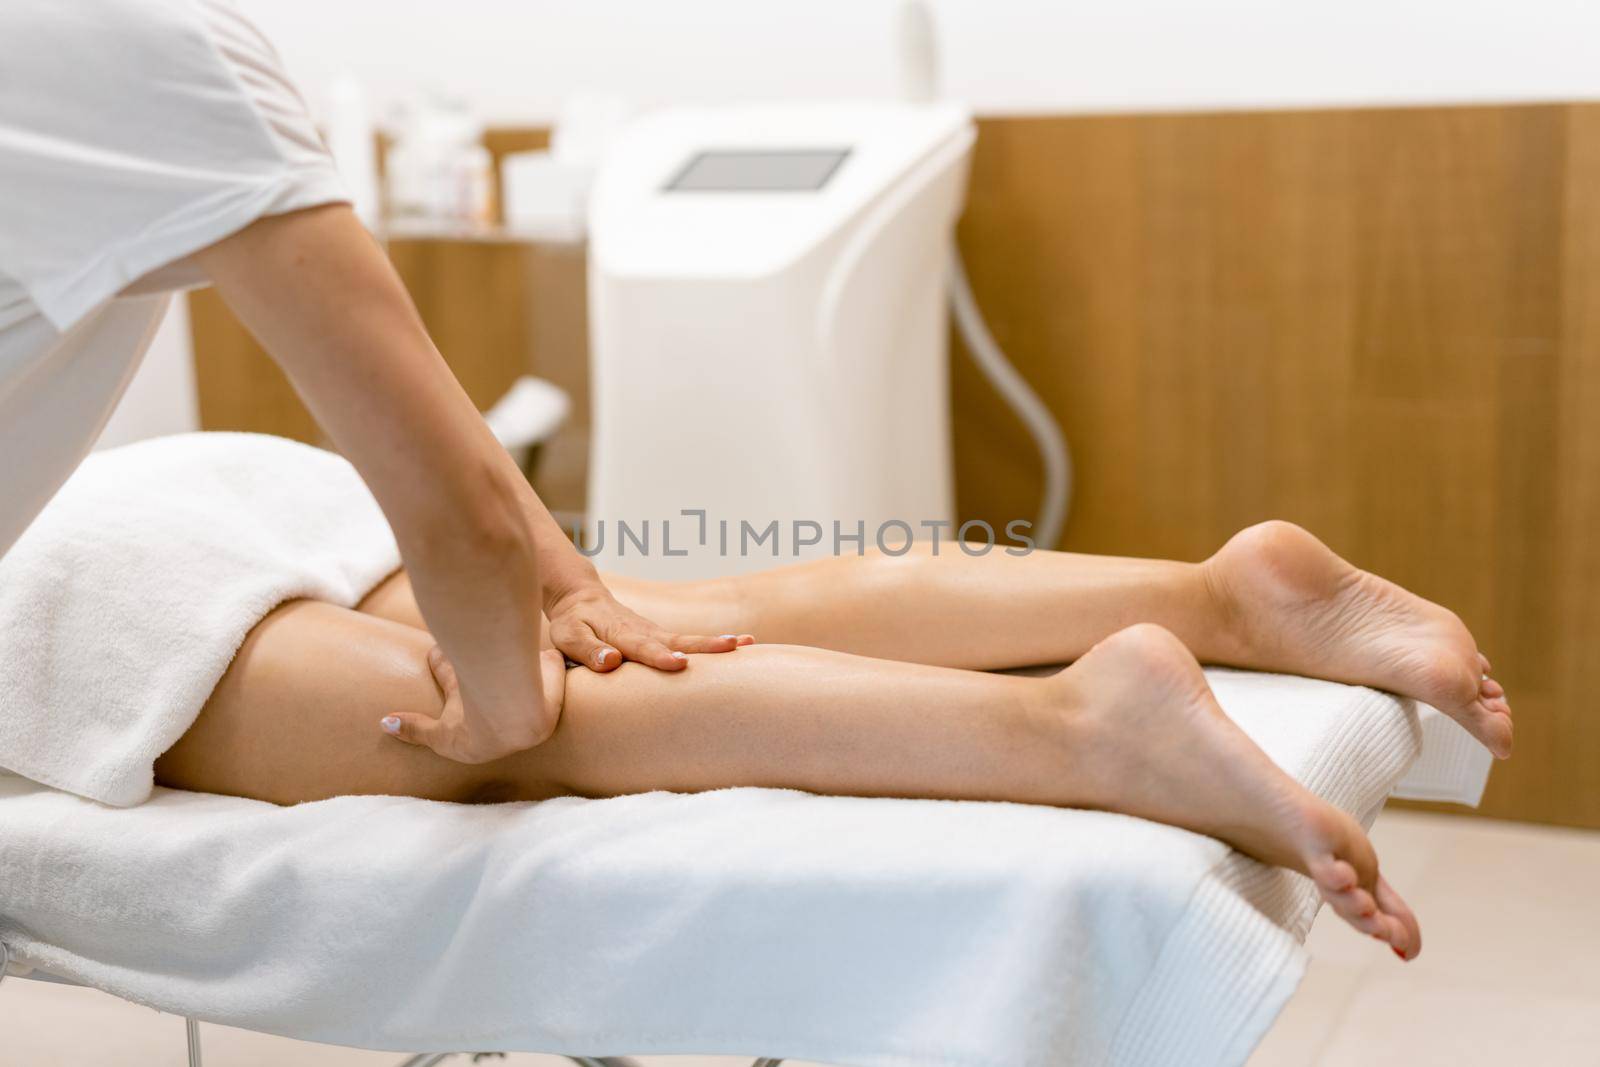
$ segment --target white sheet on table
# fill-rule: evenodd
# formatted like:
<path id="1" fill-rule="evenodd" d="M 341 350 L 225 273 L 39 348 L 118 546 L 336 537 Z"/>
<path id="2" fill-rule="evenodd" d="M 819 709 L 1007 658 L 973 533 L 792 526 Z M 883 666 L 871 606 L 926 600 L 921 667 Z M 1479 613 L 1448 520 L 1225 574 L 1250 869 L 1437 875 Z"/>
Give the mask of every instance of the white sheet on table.
<path id="1" fill-rule="evenodd" d="M 401 798 L 344 798 L 282 810 L 262 803 L 160 790 L 145 805 L 117 810 L 15 779 L 0 784 L 0 935 L 23 962 L 171 1012 L 313 1040 L 403 1051 L 498 1049 L 603 1054 L 692 1052 L 760 1054 L 866 1066 L 1241 1063 L 1298 983 L 1316 898 L 1303 878 L 1256 864 L 1208 838 L 1118 815 L 1004 804 L 854 799 L 754 789 L 469 808 Z M 1280 676 L 1210 671 L 1223 704 L 1280 764 L 1327 798 L 1369 822 L 1417 753 L 1421 734 L 1412 705 L 1368 690 Z"/>
<path id="2" fill-rule="evenodd" d="M 1493 761 L 1491 753 L 1456 722 L 1430 706 L 1418 704 L 1422 740 L 1422 753 L 1391 793 L 1395 798 L 1454 803 L 1475 807 L 1480 803 Z"/>

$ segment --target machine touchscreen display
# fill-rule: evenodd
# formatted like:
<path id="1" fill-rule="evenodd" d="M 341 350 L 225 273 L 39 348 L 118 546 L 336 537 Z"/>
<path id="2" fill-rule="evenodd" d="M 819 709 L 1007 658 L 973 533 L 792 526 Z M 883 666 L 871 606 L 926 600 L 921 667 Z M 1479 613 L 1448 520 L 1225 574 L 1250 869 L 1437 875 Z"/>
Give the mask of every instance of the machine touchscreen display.
<path id="1" fill-rule="evenodd" d="M 696 153 L 662 189 L 669 192 L 805 192 L 822 190 L 849 154 L 849 148 L 812 149 L 710 150 Z"/>

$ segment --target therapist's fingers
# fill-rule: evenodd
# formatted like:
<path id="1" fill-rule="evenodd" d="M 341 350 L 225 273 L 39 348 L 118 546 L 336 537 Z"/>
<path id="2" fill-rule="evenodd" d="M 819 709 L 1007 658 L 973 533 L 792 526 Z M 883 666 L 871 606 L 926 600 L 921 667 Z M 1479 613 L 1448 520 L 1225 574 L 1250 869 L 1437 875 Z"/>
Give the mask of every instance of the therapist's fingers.
<path id="1" fill-rule="evenodd" d="M 665 671 L 683 670 L 691 653 L 719 653 L 732 651 L 744 642 L 739 634 L 711 636 L 677 634 L 666 630 L 622 605 L 608 594 L 570 600 L 557 605 L 549 613 L 551 642 L 573 660 L 601 672 L 614 669 L 627 659 Z"/>
<path id="2" fill-rule="evenodd" d="M 732 651 L 742 643 L 740 635 L 726 634 L 714 637 L 698 635 L 683 635 L 667 633 L 660 639 L 672 650 L 695 654 L 718 653 Z"/>
<path id="3" fill-rule="evenodd" d="M 444 694 L 448 705 L 452 697 L 459 697 L 459 685 L 455 669 L 439 646 L 435 645 L 428 654 L 427 661 L 435 680 Z"/>
<path id="4" fill-rule="evenodd" d="M 404 742 L 428 748 L 441 756 L 462 762 L 473 763 L 482 761 L 482 757 L 474 753 L 466 723 L 456 670 L 439 647 L 435 645 L 427 655 L 428 665 L 443 698 L 443 705 L 439 716 L 410 713 L 396 713 L 383 718 L 379 724 L 389 734 Z"/>
<path id="5" fill-rule="evenodd" d="M 610 642 L 602 640 L 587 623 L 571 618 L 551 619 L 550 630 L 550 642 L 567 658 L 598 672 L 607 672 L 613 670 L 623 662 L 623 655 Z"/>
<path id="6" fill-rule="evenodd" d="M 673 649 L 666 639 L 671 636 L 653 627 L 648 629 L 642 628 L 626 627 L 617 629 L 611 635 L 613 642 L 626 658 L 665 671 L 677 671 L 687 666 L 687 652 Z"/>
<path id="7" fill-rule="evenodd" d="M 541 652 L 541 677 L 545 707 L 558 718 L 564 706 L 566 672 L 565 655 L 556 649 L 549 649 Z"/>
<path id="8" fill-rule="evenodd" d="M 631 611 L 611 600 L 590 606 L 586 610 L 560 614 L 551 620 L 551 641 L 569 657 L 597 671 L 605 672 L 615 669 L 626 659 L 667 671 L 681 670 L 686 664 L 688 654 L 675 651 L 662 639 L 666 634 Z"/>
<path id="9" fill-rule="evenodd" d="M 459 758 L 452 754 L 453 747 L 449 739 L 449 729 L 438 719 L 407 713 L 385 716 L 380 722 L 382 729 L 399 740 L 411 744 L 429 748 L 441 755 L 454 759 Z"/>
<path id="10" fill-rule="evenodd" d="M 468 764 L 481 764 L 512 754 L 518 749 L 508 749 L 480 724 L 474 729 L 460 691 L 456 671 L 441 649 L 435 646 L 428 655 L 428 664 L 443 698 L 443 706 L 438 716 L 410 713 L 397 713 L 386 716 L 379 722 L 384 731 L 404 742 L 428 748 L 442 757 Z M 552 722 L 559 717 L 564 703 L 565 667 L 563 654 L 554 648 L 540 653 L 544 713 Z"/>
<path id="11" fill-rule="evenodd" d="M 737 633 L 714 636 L 676 634 L 640 620 L 643 625 L 624 628 L 612 635 L 615 643 L 627 658 L 667 671 L 679 670 L 686 666 L 688 654 L 707 654 L 732 652 L 742 643 L 753 643 L 753 638 L 744 642 Z"/>

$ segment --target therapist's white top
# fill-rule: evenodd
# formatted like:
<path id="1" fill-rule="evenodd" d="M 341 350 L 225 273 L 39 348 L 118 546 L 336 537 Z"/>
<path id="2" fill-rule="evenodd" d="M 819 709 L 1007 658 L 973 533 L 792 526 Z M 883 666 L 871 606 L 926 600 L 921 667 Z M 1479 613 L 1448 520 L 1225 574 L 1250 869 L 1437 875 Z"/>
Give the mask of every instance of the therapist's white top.
<path id="1" fill-rule="evenodd" d="M 219 0 L 0 0 L 0 554 L 7 550 L 88 451 L 145 352 L 173 291 L 206 281 L 186 257 L 266 215 L 349 198 L 307 111 L 267 41 L 237 10 Z"/>

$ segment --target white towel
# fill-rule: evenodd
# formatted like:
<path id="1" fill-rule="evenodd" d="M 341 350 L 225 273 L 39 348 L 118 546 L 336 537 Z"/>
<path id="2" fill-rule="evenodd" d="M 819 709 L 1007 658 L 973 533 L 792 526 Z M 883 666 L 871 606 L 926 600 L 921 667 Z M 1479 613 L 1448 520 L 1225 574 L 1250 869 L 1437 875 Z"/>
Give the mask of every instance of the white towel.
<path id="1" fill-rule="evenodd" d="M 154 760 L 188 730 L 249 630 L 276 605 L 303 596 L 351 607 L 400 563 L 386 520 L 350 465 L 341 457 L 293 442 L 256 434 L 183 434 L 91 455 L 0 562 L 0 768 L 111 805 L 135 805 L 151 795 Z"/>
<path id="2" fill-rule="evenodd" d="M 313 1040 L 400 1051 L 513 1050 L 606 1054 L 697 1052 L 779 1056 L 872 1067 L 1240 1064 L 1298 983 L 1316 897 L 1307 879 L 1258 864 L 1206 837 L 1120 815 L 1011 804 L 843 798 L 754 789 L 471 807 L 392 797 L 350 797 L 292 807 L 158 789 L 148 804 L 115 810 L 13 779 L 0 785 L 0 937 L 27 963 L 175 1013 Z M 1281 676 L 1208 671 L 1221 703 L 1284 769 L 1367 822 L 1417 750 L 1419 734 L 1410 703 L 1362 689 Z"/>
<path id="3" fill-rule="evenodd" d="M 1493 763 L 1492 754 L 1455 721 L 1430 706 L 1418 704 L 1419 719 L 1422 735 L 1422 754 L 1393 791 L 1393 796 L 1406 799 L 1453 803 L 1474 807 L 1480 803 Z"/>

